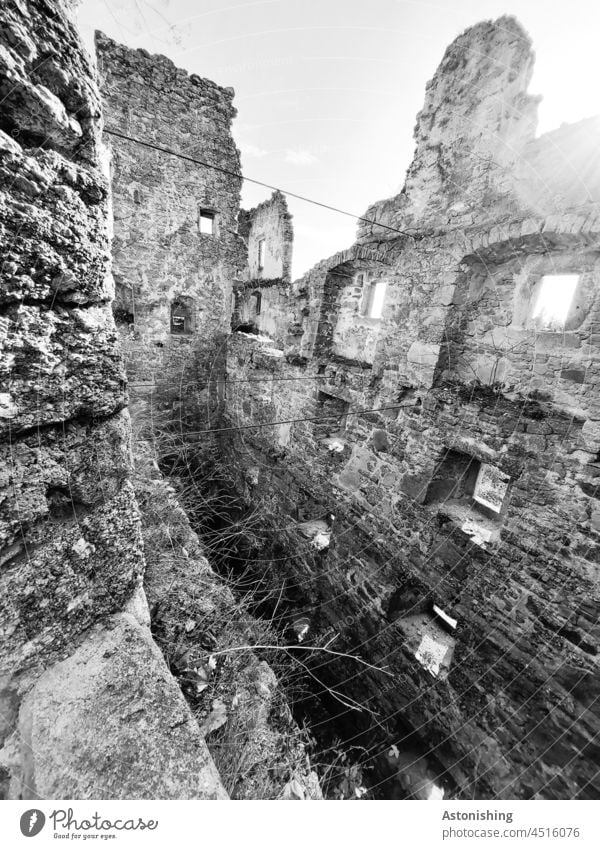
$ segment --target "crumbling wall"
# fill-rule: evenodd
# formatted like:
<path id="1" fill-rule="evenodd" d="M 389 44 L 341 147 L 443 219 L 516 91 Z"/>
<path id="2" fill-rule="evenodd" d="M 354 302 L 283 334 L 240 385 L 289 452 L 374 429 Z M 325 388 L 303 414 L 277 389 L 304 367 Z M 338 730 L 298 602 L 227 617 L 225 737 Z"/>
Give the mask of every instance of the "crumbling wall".
<path id="1" fill-rule="evenodd" d="M 392 680 L 341 662 L 319 671 L 337 691 L 377 711 L 377 720 L 338 707 L 332 726 L 369 748 L 364 765 L 378 765 L 388 746 L 418 747 L 432 762 L 446 791 L 471 798 L 585 798 L 597 796 L 597 675 L 599 602 L 595 574 L 600 544 L 598 521 L 599 379 L 597 262 L 600 230 L 597 158 L 579 157 L 572 165 L 589 190 L 584 202 L 571 192 L 536 191 L 534 180 L 524 192 L 524 162 L 543 161 L 544 140 L 533 140 L 534 101 L 525 93 L 533 59 L 528 38 L 513 18 L 473 26 L 449 47 L 429 89 L 417 127 L 417 149 L 403 193 L 366 213 L 413 235 L 399 235 L 361 223 L 358 245 L 322 262 L 290 288 L 288 337 L 278 353 L 263 341 L 238 334 L 229 347 L 229 374 L 258 381 L 227 390 L 227 424 L 245 429 L 231 437 L 230 456 L 258 471 L 250 482 L 240 469 L 239 488 L 262 509 L 279 554 L 271 573 L 310 621 L 309 635 L 318 643 L 337 633 L 337 645 L 393 672 Z M 543 274 L 580 274 L 577 292 L 562 332 L 533 322 L 531 297 Z M 352 336 L 370 280 L 387 281 L 381 317 L 371 322 L 359 345 Z M 501 508 L 492 510 L 476 499 L 480 471 L 487 468 L 499 482 Z M 435 643 L 440 619 L 434 605 L 456 624 L 442 623 L 452 647 L 440 665 L 419 647 Z M 306 522 L 333 514 L 328 546 L 306 536 Z"/>
<path id="2" fill-rule="evenodd" d="M 239 230 L 247 245 L 248 265 L 243 283 L 237 287 L 232 324 L 232 329 L 239 327 L 252 327 L 278 341 L 283 339 L 289 321 L 288 312 L 288 292 L 291 279 L 291 268 L 293 245 L 293 228 L 285 197 L 281 192 L 275 191 L 270 198 L 251 210 L 240 210 Z"/>
<path id="3" fill-rule="evenodd" d="M 240 233 L 246 239 L 248 254 L 248 272 L 251 280 L 271 280 L 278 279 L 290 283 L 293 242 L 293 230 L 285 196 L 279 191 L 274 191 L 271 197 L 252 209 L 243 211 L 240 216 Z M 259 243 L 264 239 L 264 255 L 259 250 Z"/>
<path id="4" fill-rule="evenodd" d="M 218 408 L 216 381 L 222 372 L 225 338 L 230 323 L 234 281 L 242 275 L 246 264 L 246 250 L 237 230 L 241 181 L 239 153 L 231 136 L 233 90 L 177 68 L 168 58 L 125 47 L 98 33 L 96 43 L 105 118 L 105 141 L 111 152 L 111 173 L 114 214 L 113 264 L 116 290 L 115 313 L 134 401 L 133 414 L 149 422 L 150 414 L 155 421 L 174 419 L 186 423 L 211 422 Z M 111 130 L 205 162 L 229 173 L 144 147 L 138 143 L 109 134 Z"/>
<path id="5" fill-rule="evenodd" d="M 504 16 L 494 21 L 484 21 L 468 29 L 449 46 L 433 78 L 427 85 L 424 106 L 417 118 L 414 134 L 416 150 L 400 195 L 372 206 L 365 217 L 413 232 L 443 226 L 448 220 L 459 226 L 490 223 L 509 211 L 516 211 L 515 191 L 512 178 L 515 165 L 521 160 L 525 146 L 534 137 L 539 99 L 528 94 L 527 89 L 533 69 L 534 56 L 529 36 L 514 17 Z M 392 233 L 364 222 L 359 232 L 359 237 L 395 238 Z"/>
<path id="6" fill-rule="evenodd" d="M 0 98 L 3 103 L 0 133 L 2 267 L 1 318 L 3 347 L 0 427 L 2 480 L 0 500 L 0 615 L 2 640 L 0 654 L 1 793 L 11 798 L 221 797 L 225 795 L 198 729 L 149 635 L 140 583 L 144 567 L 139 517 L 131 481 L 130 424 L 126 406 L 126 379 L 111 310 L 109 188 L 100 136 L 100 100 L 94 70 L 65 7 L 59 0 L 6 1 L 1 11 Z"/>

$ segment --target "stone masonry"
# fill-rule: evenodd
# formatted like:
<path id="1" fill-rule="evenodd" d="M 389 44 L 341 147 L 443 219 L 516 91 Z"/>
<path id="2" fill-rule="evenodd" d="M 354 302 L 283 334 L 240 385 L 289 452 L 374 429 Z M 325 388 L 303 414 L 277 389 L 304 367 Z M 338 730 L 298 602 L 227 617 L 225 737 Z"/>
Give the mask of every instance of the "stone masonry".
<path id="1" fill-rule="evenodd" d="M 61 0 L 6 0 L 0 13 L 0 172 L 2 383 L 0 394 L 1 481 L 0 506 L 0 783 L 3 798 L 224 798 L 225 793 L 201 735 L 178 688 L 150 636 L 148 612 L 140 585 L 144 568 L 139 516 L 131 481 L 130 424 L 126 406 L 126 379 L 111 308 L 113 286 L 110 273 L 109 184 L 101 138 L 100 101 L 94 69 Z"/>
<path id="2" fill-rule="evenodd" d="M 97 32 L 96 43 L 105 117 L 105 140 L 110 149 L 114 219 L 113 261 L 116 293 L 114 310 L 132 389 L 134 426 L 139 417 L 142 426 L 151 415 L 197 422 L 200 416 L 209 423 L 218 411 L 217 380 L 224 372 L 224 342 L 229 331 L 234 284 L 246 268 L 246 251 L 237 227 L 241 183 L 239 154 L 231 135 L 233 91 L 180 69 L 164 56 L 152 56 L 143 50 L 130 50 Z M 150 149 L 110 134 L 112 130 L 213 164 L 232 173 L 226 173 Z"/>
<path id="3" fill-rule="evenodd" d="M 375 787 L 387 779 L 382 766 L 387 746 L 416 750 L 428 759 L 447 793 L 466 798 L 596 798 L 600 789 L 597 774 L 600 715 L 597 661 L 600 635 L 597 574 L 600 551 L 600 335 L 600 177 L 597 121 L 587 121 L 535 139 L 535 100 L 526 91 L 534 60 L 529 38 L 513 17 L 473 26 L 451 44 L 428 88 L 415 133 L 416 151 L 401 194 L 372 206 L 365 216 L 401 232 L 362 222 L 355 246 L 320 263 L 290 288 L 286 320 L 277 319 L 271 340 L 238 332 L 228 346 L 229 376 L 254 382 L 227 388 L 226 425 L 236 428 L 259 423 L 261 427 L 223 433 L 223 451 L 256 471 L 251 481 L 239 471 L 239 492 L 264 514 L 267 539 L 261 557 L 293 607 L 310 619 L 310 634 L 319 642 L 336 633 L 335 646 L 386 667 L 393 679 L 341 662 L 319 670 L 329 685 L 376 711 L 376 720 L 335 705 L 332 723 L 350 744 L 366 744 Z M 545 276 L 577 275 L 577 286 L 564 324 L 558 328 L 534 315 Z M 327 546 L 306 535 L 306 527 L 327 515 L 335 515 Z M 498 504 L 477 500 L 479 479 L 495 482 Z"/>
<path id="4" fill-rule="evenodd" d="M 275 338 L 280 327 L 287 325 L 287 316 L 293 245 L 293 228 L 285 197 L 281 192 L 275 190 L 270 199 L 249 210 L 240 210 L 239 231 L 246 243 L 248 262 L 246 273 L 236 287 L 234 311 L 232 318 L 232 329 L 248 326 Z"/>

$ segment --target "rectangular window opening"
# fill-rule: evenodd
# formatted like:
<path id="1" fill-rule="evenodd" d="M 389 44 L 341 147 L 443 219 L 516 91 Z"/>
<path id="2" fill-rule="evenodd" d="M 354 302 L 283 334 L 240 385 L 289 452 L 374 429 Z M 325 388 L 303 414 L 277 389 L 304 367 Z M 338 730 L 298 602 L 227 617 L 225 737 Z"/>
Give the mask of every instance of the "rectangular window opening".
<path id="1" fill-rule="evenodd" d="M 181 298 L 176 300 L 171 304 L 170 313 L 170 330 L 171 334 L 189 334 L 193 333 L 192 304 L 188 298 Z"/>
<path id="2" fill-rule="evenodd" d="M 258 270 L 263 270 L 265 265 L 265 239 L 261 238 L 258 242 L 257 258 L 258 260 Z"/>
<path id="3" fill-rule="evenodd" d="M 387 286 L 387 282 L 380 280 L 369 282 L 368 288 L 365 294 L 364 301 L 363 314 L 372 319 L 380 319 L 383 313 L 383 309 Z"/>
<path id="4" fill-rule="evenodd" d="M 199 228 L 201 234 L 210 235 L 215 235 L 216 229 L 215 230 L 216 218 L 215 212 L 201 209 L 199 215 Z"/>
<path id="5" fill-rule="evenodd" d="M 542 326 L 548 329 L 562 329 L 566 322 L 580 276 L 579 274 L 562 274 L 558 275 L 544 275 L 541 279 L 532 316 Z"/>

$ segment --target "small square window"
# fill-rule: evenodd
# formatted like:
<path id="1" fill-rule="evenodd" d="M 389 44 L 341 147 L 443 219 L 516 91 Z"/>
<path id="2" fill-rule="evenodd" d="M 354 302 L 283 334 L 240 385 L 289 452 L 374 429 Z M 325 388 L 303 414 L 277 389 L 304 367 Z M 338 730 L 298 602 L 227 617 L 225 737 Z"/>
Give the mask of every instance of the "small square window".
<path id="1" fill-rule="evenodd" d="M 579 274 L 562 274 L 560 275 L 546 275 L 542 277 L 537 292 L 537 297 L 532 315 L 542 327 L 559 330 L 563 328 L 566 322 L 580 276 Z"/>
<path id="2" fill-rule="evenodd" d="M 201 234 L 211 235 L 215 235 L 216 231 L 216 217 L 214 212 L 201 209 L 199 215 L 199 228 Z"/>
<path id="3" fill-rule="evenodd" d="M 258 259 L 258 271 L 263 270 L 265 265 L 265 239 L 261 238 L 258 242 L 257 261 Z"/>
<path id="4" fill-rule="evenodd" d="M 369 283 L 363 298 L 363 314 L 370 318 L 379 319 L 382 317 L 387 285 L 385 281 L 379 280 Z"/>

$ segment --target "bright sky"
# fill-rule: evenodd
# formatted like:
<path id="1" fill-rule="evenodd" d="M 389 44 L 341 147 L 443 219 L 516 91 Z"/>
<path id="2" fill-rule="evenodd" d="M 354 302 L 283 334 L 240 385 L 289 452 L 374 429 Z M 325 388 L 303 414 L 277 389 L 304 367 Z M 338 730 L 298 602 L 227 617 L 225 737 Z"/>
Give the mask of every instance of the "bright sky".
<path id="1" fill-rule="evenodd" d="M 514 13 L 531 34 L 538 59 L 530 93 L 542 94 L 539 132 L 600 113 L 600 50 L 597 43 L 600 26 L 599 0 L 441 0 L 437 3 L 424 0 L 82 0 L 78 18 L 89 44 L 95 28 L 126 44 L 169 56 L 180 67 L 235 89 L 238 114 L 233 129 L 245 174 L 362 216 L 370 202 L 398 193 L 413 152 L 412 130 L 423 99 L 426 82 L 431 78 L 448 44 L 465 28 L 481 20 Z M 355 235 L 355 220 L 290 198 L 295 230 L 294 276 L 298 276 L 319 260 L 353 243 Z M 250 208 L 270 193 L 245 182 L 242 203 Z"/>

